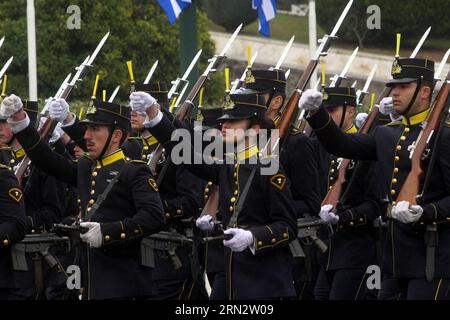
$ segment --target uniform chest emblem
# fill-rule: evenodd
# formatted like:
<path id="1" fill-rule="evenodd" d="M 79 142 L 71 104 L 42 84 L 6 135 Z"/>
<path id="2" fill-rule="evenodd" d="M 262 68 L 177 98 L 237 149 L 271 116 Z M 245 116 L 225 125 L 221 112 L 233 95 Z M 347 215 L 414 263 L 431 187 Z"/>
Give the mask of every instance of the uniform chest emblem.
<path id="1" fill-rule="evenodd" d="M 283 190 L 284 187 L 286 182 L 286 177 L 282 174 L 278 174 L 274 176 L 273 176 L 270 181 L 272 185 L 281 190 Z"/>
<path id="2" fill-rule="evenodd" d="M 158 192 L 158 187 L 156 182 L 153 178 L 149 178 L 148 181 L 149 184 L 155 192 Z"/>
<path id="3" fill-rule="evenodd" d="M 11 198 L 17 202 L 21 202 L 20 201 L 22 198 L 23 194 L 21 190 L 17 188 L 11 188 L 10 190 L 9 188 L 8 194 Z"/>

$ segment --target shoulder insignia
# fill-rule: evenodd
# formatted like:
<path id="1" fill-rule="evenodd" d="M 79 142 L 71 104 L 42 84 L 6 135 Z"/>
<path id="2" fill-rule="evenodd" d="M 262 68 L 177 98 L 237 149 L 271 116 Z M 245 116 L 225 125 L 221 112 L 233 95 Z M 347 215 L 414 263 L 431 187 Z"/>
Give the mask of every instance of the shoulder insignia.
<path id="1" fill-rule="evenodd" d="M 270 181 L 272 185 L 273 185 L 277 188 L 281 190 L 283 190 L 284 187 L 286 182 L 286 178 L 284 174 L 277 174 L 273 176 Z"/>
<path id="2" fill-rule="evenodd" d="M 12 199 L 19 203 L 22 198 L 23 194 L 21 190 L 17 188 L 11 188 L 10 190 L 9 188 L 8 194 Z"/>
<path id="3" fill-rule="evenodd" d="M 12 169 L 8 166 L 3 164 L 0 164 L 0 169 L 5 169 L 10 170 Z"/>
<path id="4" fill-rule="evenodd" d="M 156 181 L 153 178 L 149 178 L 148 181 L 149 185 L 154 189 L 154 191 L 158 192 L 159 191 L 158 188 Z"/>

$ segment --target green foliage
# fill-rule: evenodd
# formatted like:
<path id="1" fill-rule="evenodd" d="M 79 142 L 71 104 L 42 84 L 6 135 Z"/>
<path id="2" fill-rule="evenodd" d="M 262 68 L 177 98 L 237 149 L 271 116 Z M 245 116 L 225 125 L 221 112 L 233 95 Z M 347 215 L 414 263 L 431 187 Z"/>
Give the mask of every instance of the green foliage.
<path id="1" fill-rule="evenodd" d="M 247 26 L 258 18 L 257 11 L 252 8 L 252 1 L 232 0 L 202 0 L 202 6 L 210 19 L 215 23 L 225 28 L 225 31 L 232 32 L 242 23 Z"/>
<path id="2" fill-rule="evenodd" d="M 428 26 L 432 26 L 430 37 L 437 39 L 441 38 L 445 38 L 450 31 L 450 24 L 448 20 L 448 13 L 450 10 L 450 2 L 447 0 L 430 0 L 426 1 L 420 0 L 399 1 L 387 0 L 360 0 L 354 2 L 345 21 L 342 26 L 342 28 L 339 32 L 339 36 L 343 41 L 354 44 L 380 45 L 380 43 L 387 43 L 392 44 L 393 51 L 395 46 L 395 33 L 402 33 L 402 45 L 409 46 L 414 46 Z M 319 25 L 329 33 L 332 29 L 348 0 L 338 0 L 332 1 L 316 0 L 317 20 Z M 381 14 L 381 29 L 367 30 L 366 21 L 370 15 L 366 13 L 367 7 L 371 5 L 375 5 L 379 6 Z"/>
<path id="3" fill-rule="evenodd" d="M 114 0 L 89 1 L 85 0 L 35 0 L 36 14 L 36 33 L 38 69 L 38 91 L 41 99 L 54 95 L 60 84 L 69 72 L 74 72 L 74 67 L 80 64 L 88 54 L 92 53 L 99 41 L 106 32 L 110 31 L 111 35 L 94 62 L 94 66 L 72 94 L 70 99 L 87 101 L 90 97 L 96 72 L 101 74 L 97 97 L 101 94 L 101 90 L 106 89 L 108 97 L 117 85 L 122 85 L 117 98 L 121 101 L 126 101 L 130 87 L 126 61 L 132 59 L 136 81 L 143 81 L 154 61 L 158 59 L 159 64 L 153 77 L 154 80 L 171 81 L 179 75 L 179 23 L 172 26 L 156 1 Z M 0 49 L 0 66 L 9 56 L 14 55 L 14 60 L 8 72 L 8 93 L 14 92 L 24 97 L 28 97 L 28 73 L 26 19 L 26 1 L 9 1 L 0 2 L 0 35 L 6 35 L 4 46 Z M 200 61 L 200 70 L 206 66 L 207 59 L 215 54 L 215 47 L 207 32 L 207 20 L 205 14 L 198 10 L 198 15 L 199 47 L 204 50 Z M 81 10 L 81 29 L 68 30 L 66 23 L 70 15 L 66 11 L 69 5 L 78 5 Z M 208 101 L 222 97 L 222 90 L 216 90 L 213 82 L 205 96 Z"/>

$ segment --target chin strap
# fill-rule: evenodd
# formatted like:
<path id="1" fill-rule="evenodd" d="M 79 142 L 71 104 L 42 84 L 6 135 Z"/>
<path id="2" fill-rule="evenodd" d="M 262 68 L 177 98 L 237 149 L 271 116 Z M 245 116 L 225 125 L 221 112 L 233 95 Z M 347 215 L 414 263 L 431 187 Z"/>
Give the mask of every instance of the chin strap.
<path id="1" fill-rule="evenodd" d="M 406 117 L 406 116 L 409 112 L 413 105 L 415 101 L 421 86 L 423 77 L 421 76 L 417 81 L 417 86 L 414 93 L 412 98 L 408 106 L 403 113 L 400 114 L 405 117 L 409 125 L 409 118 Z"/>
<path id="2" fill-rule="evenodd" d="M 343 109 L 340 122 L 339 127 L 340 128 L 342 129 L 342 127 L 344 123 L 344 122 L 347 106 L 346 102 L 345 104 L 344 102 Z"/>
<path id="3" fill-rule="evenodd" d="M 102 159 L 109 145 L 112 138 L 112 135 L 117 126 L 117 122 L 114 122 L 112 126 L 110 128 L 108 125 L 109 132 L 108 137 L 102 150 L 102 151 L 99 156 L 98 161 L 100 161 L 100 162 L 103 167 Z"/>

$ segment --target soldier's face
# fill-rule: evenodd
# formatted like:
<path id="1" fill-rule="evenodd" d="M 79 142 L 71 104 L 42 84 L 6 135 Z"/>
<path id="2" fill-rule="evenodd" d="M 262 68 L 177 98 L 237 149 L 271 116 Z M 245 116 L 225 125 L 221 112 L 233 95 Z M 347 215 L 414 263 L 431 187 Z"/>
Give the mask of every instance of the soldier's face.
<path id="1" fill-rule="evenodd" d="M 355 108 L 348 105 L 346 109 L 345 107 L 345 114 L 343 115 L 344 110 L 344 106 L 339 106 L 335 107 L 327 108 L 328 111 L 335 124 L 339 126 L 341 124 L 342 116 L 344 116 L 343 124 L 342 125 L 342 129 L 346 130 L 352 126 L 352 123 L 353 117 L 355 113 Z"/>
<path id="2" fill-rule="evenodd" d="M 250 123 L 250 119 L 240 119 L 238 120 L 230 120 L 223 122 L 221 132 L 224 143 L 232 143 L 237 144 L 241 143 L 248 134 L 247 130 L 249 129 Z M 253 126 L 258 128 L 259 130 L 259 126 Z"/>
<path id="3" fill-rule="evenodd" d="M 393 86 L 391 93 L 393 100 L 393 106 L 395 111 L 399 114 L 403 114 L 406 110 L 414 95 L 418 83 L 414 83 L 398 84 Z M 415 112 L 413 106 L 409 112 Z M 421 97 L 420 91 L 416 99 Z"/>
<path id="4" fill-rule="evenodd" d="M 84 137 L 86 141 L 87 148 L 91 158 L 96 159 L 99 157 L 107 141 L 109 134 L 109 130 L 107 126 L 96 125 L 88 124 Z M 109 153 L 104 153 L 107 154 Z"/>
<path id="5" fill-rule="evenodd" d="M 145 119 L 145 116 L 141 115 L 134 111 L 131 111 L 131 120 L 130 120 L 133 131 L 139 131 L 143 129 L 144 128 L 143 124 Z"/>
<path id="6" fill-rule="evenodd" d="M 5 146 L 11 141 L 13 137 L 13 133 L 12 132 L 11 127 L 8 123 L 4 121 L 0 121 L 0 144 Z"/>

